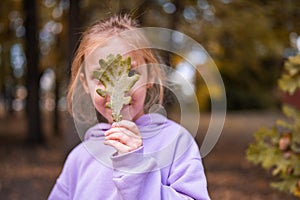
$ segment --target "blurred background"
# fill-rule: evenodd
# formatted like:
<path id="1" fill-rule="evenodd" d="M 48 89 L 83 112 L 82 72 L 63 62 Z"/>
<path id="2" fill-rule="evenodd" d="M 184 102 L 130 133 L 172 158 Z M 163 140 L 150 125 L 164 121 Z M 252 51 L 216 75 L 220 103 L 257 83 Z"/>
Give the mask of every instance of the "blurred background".
<path id="1" fill-rule="evenodd" d="M 277 81 L 283 70 L 283 63 L 290 56 L 296 55 L 300 48 L 300 0 L 279 0 L 275 1 L 261 0 L 138 0 L 101 0 L 0 0 L 0 153 L 0 199 L 46 199 L 60 171 L 67 153 L 79 142 L 73 123 L 66 111 L 66 94 L 70 73 L 70 64 L 81 34 L 91 23 L 115 14 L 129 13 L 145 27 L 162 27 L 180 31 L 200 43 L 212 58 L 220 72 L 226 88 L 228 114 L 222 136 L 214 151 L 204 160 L 207 171 L 209 190 L 213 199 L 271 199 L 294 198 L 270 189 L 266 181 L 268 174 L 244 161 L 244 151 L 251 139 L 253 133 L 258 126 L 272 124 L 278 115 L 282 101 L 292 101 L 299 105 L 299 95 L 288 96 L 278 90 Z M 209 113 L 209 95 L 200 76 L 186 68 L 183 60 L 180 56 L 172 54 L 167 57 L 167 62 L 186 76 L 194 86 L 201 110 Z M 169 41 L 175 45 L 181 45 L 182 41 L 176 36 Z M 208 124 L 204 114 L 203 127 Z M 233 143 L 237 138 L 242 138 L 240 143 Z M 249 178 L 253 184 L 249 186 Z"/>

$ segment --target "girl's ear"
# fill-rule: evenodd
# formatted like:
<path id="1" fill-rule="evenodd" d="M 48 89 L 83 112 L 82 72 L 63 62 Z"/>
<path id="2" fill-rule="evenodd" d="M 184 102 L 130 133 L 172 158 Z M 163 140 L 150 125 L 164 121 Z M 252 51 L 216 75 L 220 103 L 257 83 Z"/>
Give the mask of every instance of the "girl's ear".
<path id="1" fill-rule="evenodd" d="M 84 74 L 84 73 L 81 72 L 80 75 L 80 80 L 86 93 L 89 94 L 90 94 L 87 82 L 86 78 Z"/>

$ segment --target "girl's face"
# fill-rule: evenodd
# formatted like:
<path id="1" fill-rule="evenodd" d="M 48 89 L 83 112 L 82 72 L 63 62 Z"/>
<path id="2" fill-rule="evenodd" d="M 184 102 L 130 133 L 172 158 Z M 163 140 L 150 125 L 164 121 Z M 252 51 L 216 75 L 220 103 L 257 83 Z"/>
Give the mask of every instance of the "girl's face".
<path id="1" fill-rule="evenodd" d="M 109 95 L 104 98 L 97 94 L 96 91 L 98 89 L 106 89 L 99 80 L 93 77 L 93 72 L 100 68 L 99 59 L 104 59 L 110 54 L 116 54 L 129 51 L 130 47 L 127 42 L 119 38 L 112 40 L 108 44 L 103 47 L 96 49 L 91 55 L 87 57 L 84 63 L 85 73 L 80 73 L 80 79 L 83 84 L 85 90 L 91 97 L 94 105 L 97 111 L 108 120 L 109 124 L 113 122 L 111 109 L 106 107 L 106 102 L 110 101 Z M 148 82 L 148 77 L 145 59 L 143 57 L 138 51 L 124 54 L 123 53 L 123 57 L 131 56 L 131 69 L 141 77 L 139 79 L 131 89 L 126 96 L 131 96 L 131 100 L 130 104 L 124 106 L 122 110 L 121 109 L 122 119 L 134 121 L 144 114 L 144 103 L 146 96 L 147 89 L 151 84 L 146 82 Z"/>

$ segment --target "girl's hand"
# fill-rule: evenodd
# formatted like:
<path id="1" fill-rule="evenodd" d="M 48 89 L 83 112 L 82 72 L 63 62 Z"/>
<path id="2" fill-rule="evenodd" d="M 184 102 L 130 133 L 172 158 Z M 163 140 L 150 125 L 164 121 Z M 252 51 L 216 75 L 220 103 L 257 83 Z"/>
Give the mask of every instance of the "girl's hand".
<path id="1" fill-rule="evenodd" d="M 111 129 L 110 129 L 104 133 L 105 135 L 105 139 L 104 144 L 114 147 L 117 150 L 118 154 L 122 154 L 130 152 L 142 146 L 142 140 L 140 132 L 138 128 L 135 123 L 127 120 L 121 120 L 123 121 L 113 123 Z"/>

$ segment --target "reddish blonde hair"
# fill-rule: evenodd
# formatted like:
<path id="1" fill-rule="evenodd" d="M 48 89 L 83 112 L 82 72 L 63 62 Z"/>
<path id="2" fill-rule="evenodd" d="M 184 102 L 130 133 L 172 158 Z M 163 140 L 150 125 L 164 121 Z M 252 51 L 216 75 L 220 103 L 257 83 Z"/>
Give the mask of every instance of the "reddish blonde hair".
<path id="1" fill-rule="evenodd" d="M 113 16 L 107 19 L 98 21 L 90 26 L 83 34 L 81 38 L 79 46 L 74 57 L 71 68 L 71 78 L 68 92 L 67 96 L 68 110 L 72 115 L 72 98 L 74 90 L 77 75 L 81 72 L 84 60 L 91 52 L 101 45 L 103 45 L 108 39 L 121 33 L 129 30 L 133 30 L 139 27 L 138 23 L 127 15 L 120 16 Z M 156 79 L 152 88 L 148 90 L 147 97 L 145 103 L 145 111 L 147 112 L 152 105 L 156 103 L 162 104 L 164 89 L 163 91 L 164 76 L 164 72 L 160 69 L 158 60 L 151 49 L 146 48 L 135 50 L 136 51 L 140 51 L 144 58 L 146 62 L 151 64 L 152 68 L 150 70 L 148 66 L 148 73 L 151 77 Z M 143 38 L 143 42 L 147 42 L 143 35 L 139 34 L 135 36 Z"/>

